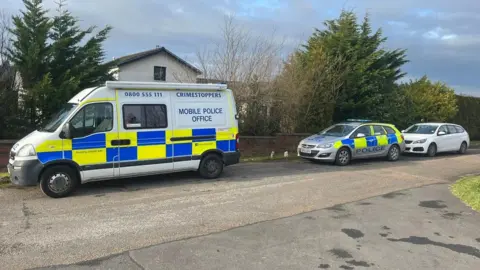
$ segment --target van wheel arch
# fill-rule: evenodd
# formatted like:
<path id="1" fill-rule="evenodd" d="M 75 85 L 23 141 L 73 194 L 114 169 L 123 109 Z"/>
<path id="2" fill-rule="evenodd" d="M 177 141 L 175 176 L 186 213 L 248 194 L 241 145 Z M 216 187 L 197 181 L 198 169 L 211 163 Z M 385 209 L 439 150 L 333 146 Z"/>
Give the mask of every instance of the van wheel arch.
<path id="1" fill-rule="evenodd" d="M 225 164 L 223 157 L 223 153 L 219 151 L 211 150 L 213 151 L 208 151 L 202 154 L 199 165 L 198 170 L 197 170 L 201 177 L 208 179 L 215 179 L 219 177 L 223 172 Z"/>
<path id="2" fill-rule="evenodd" d="M 201 156 L 200 160 L 203 160 L 206 156 L 211 154 L 216 155 L 218 155 L 221 159 L 223 163 L 224 157 L 224 153 L 221 151 L 214 149 L 216 150 L 211 149 L 213 150 L 208 150 L 204 152 Z"/>
<path id="3" fill-rule="evenodd" d="M 40 172 L 40 173 L 37 180 L 38 184 L 40 182 L 43 174 L 47 169 L 52 167 L 55 166 L 66 166 L 71 168 L 76 174 L 76 176 L 79 182 L 81 181 L 80 166 L 74 162 L 72 161 L 68 161 L 64 160 L 62 161 L 58 161 L 50 162 L 46 163 Z"/>

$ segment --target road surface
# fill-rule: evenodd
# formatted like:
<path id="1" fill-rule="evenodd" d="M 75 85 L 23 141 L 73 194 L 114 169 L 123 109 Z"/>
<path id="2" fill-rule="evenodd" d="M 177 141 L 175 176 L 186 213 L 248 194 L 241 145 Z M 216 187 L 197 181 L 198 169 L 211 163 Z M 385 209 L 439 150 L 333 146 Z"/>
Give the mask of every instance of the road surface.
<path id="1" fill-rule="evenodd" d="M 3 269 L 21 269 L 81 262 L 163 243 L 215 233 L 250 224 L 282 218 L 410 188 L 439 183 L 448 183 L 460 176 L 478 172 L 480 161 L 479 150 L 472 150 L 467 156 L 444 155 L 431 159 L 420 157 L 402 157 L 401 161 L 393 163 L 379 160 L 358 161 L 347 167 L 339 167 L 323 164 L 311 164 L 307 162 L 281 162 L 240 164 L 227 169 L 223 178 L 218 181 L 202 181 L 192 174 L 186 174 L 96 183 L 87 185 L 72 197 L 54 200 L 46 197 L 36 188 L 14 188 L 0 189 L 0 259 Z"/>

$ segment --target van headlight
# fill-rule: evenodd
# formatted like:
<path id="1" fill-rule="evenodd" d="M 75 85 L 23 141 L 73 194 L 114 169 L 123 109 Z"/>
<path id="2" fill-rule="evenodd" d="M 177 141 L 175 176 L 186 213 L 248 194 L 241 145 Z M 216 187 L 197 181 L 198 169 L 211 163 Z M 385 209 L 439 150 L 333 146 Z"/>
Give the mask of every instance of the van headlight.
<path id="1" fill-rule="evenodd" d="M 317 148 L 322 148 L 327 149 L 332 147 L 333 145 L 333 143 L 330 143 L 326 144 L 318 145 Z"/>
<path id="2" fill-rule="evenodd" d="M 36 154 L 36 152 L 33 146 L 34 145 L 28 144 L 20 148 L 16 154 L 17 157 L 26 157 L 35 156 Z"/>
<path id="3" fill-rule="evenodd" d="M 422 140 L 417 140 L 412 143 L 414 144 L 422 144 L 426 142 L 428 140 L 426 139 L 420 139 Z"/>

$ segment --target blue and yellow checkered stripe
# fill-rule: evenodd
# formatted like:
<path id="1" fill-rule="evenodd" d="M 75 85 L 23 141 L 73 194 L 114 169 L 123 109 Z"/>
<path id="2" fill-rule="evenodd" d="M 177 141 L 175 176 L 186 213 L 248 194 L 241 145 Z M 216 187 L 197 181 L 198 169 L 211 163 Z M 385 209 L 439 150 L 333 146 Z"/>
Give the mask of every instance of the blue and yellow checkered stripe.
<path id="1" fill-rule="evenodd" d="M 69 159 L 74 161 L 81 166 L 84 165 L 108 163 L 112 162 L 137 161 L 159 159 L 173 159 L 179 157 L 187 157 L 200 156 L 206 151 L 215 149 L 225 152 L 232 152 L 236 151 L 236 142 L 235 137 L 238 130 L 235 128 L 225 129 L 206 128 L 202 129 L 184 129 L 180 130 L 152 131 L 116 132 L 94 134 L 83 138 L 79 138 L 71 140 L 59 140 L 47 141 L 37 147 L 36 149 L 39 160 L 43 163 L 61 159 Z M 125 146 L 116 146 L 111 144 L 111 140 L 126 140 L 130 140 L 130 144 Z M 182 138 L 184 139 L 172 141 L 172 138 Z"/>
<path id="2" fill-rule="evenodd" d="M 359 149 L 369 147 L 381 146 L 385 146 L 390 145 L 396 143 L 400 143 L 403 141 L 401 135 L 402 134 L 386 134 L 388 135 L 371 136 L 363 137 L 365 138 L 346 139 L 339 141 L 334 144 L 334 147 L 338 149 L 343 146 L 348 146 L 352 149 Z"/>

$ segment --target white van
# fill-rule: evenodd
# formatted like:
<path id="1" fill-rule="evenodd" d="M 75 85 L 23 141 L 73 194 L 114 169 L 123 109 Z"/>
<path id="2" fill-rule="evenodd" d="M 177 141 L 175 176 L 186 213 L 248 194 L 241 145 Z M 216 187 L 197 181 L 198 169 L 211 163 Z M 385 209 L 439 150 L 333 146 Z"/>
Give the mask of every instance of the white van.
<path id="1" fill-rule="evenodd" d="M 47 195 L 54 198 L 65 197 L 74 191 L 80 184 L 93 181 L 184 171 L 198 171 L 202 177 L 210 179 L 219 177 L 225 166 L 238 163 L 240 158 L 238 147 L 238 118 L 233 93 L 223 84 L 194 84 L 108 81 L 104 86 L 86 89 L 74 96 L 43 128 L 33 132 L 16 143 L 11 150 L 8 168 L 12 184 L 21 185 L 35 185 L 39 183 L 42 191 Z"/>

